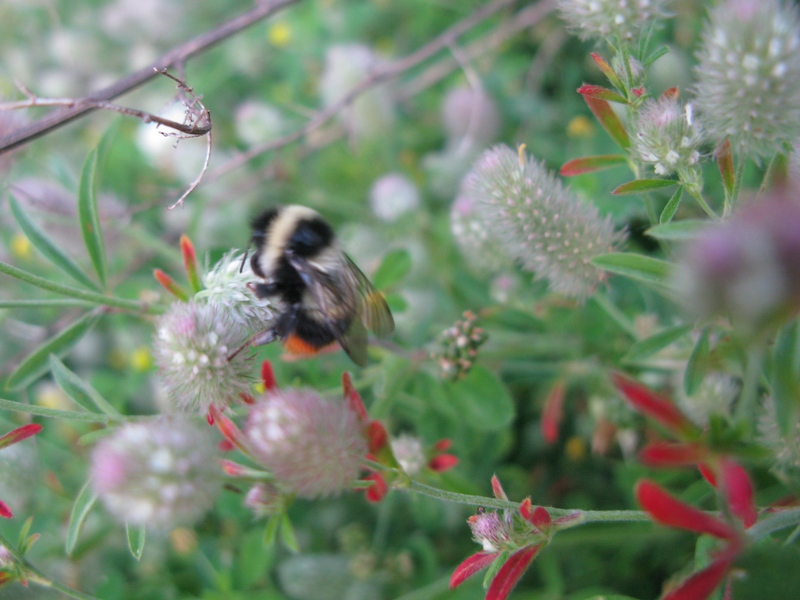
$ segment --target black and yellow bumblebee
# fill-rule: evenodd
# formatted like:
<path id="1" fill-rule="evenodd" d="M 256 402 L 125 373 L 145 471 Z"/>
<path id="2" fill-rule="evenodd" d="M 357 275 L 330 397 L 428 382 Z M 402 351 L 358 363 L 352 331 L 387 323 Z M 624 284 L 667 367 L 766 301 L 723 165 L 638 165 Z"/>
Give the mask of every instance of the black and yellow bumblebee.
<path id="1" fill-rule="evenodd" d="M 311 355 L 338 343 L 356 364 L 363 366 L 367 363 L 367 328 L 382 338 L 394 332 L 393 317 L 384 297 L 345 253 L 331 226 L 314 210 L 297 204 L 270 208 L 253 220 L 251 243 L 255 249 L 250 262 L 253 273 L 265 281 L 251 285 L 257 297 L 274 299 L 279 306 L 280 313 L 274 325 L 253 337 L 251 345 L 263 345 L 280 338 L 289 353 L 296 355 Z"/>

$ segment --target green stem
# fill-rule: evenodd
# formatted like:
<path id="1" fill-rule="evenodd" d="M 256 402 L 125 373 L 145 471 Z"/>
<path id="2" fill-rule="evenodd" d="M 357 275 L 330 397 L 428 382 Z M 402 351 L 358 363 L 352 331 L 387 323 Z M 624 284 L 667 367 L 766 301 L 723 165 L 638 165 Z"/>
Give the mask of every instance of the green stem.
<path id="1" fill-rule="evenodd" d="M 728 217 L 736 208 L 743 178 L 746 160 L 743 156 L 738 156 L 738 161 L 735 168 L 734 186 L 729 198 L 726 197 L 726 202 L 723 213 L 723 217 Z"/>
<path id="2" fill-rule="evenodd" d="M 747 534 L 752 540 L 756 542 L 777 531 L 793 526 L 800 525 L 800 508 L 790 508 L 773 512 L 752 526 L 747 530 Z"/>
<path id="3" fill-rule="evenodd" d="M 442 490 L 411 480 L 405 490 L 449 502 L 497 509 L 512 510 L 519 510 L 519 503 L 481 496 L 468 495 Z M 650 516 L 645 511 L 621 510 L 599 511 L 557 508 L 553 507 L 544 507 L 552 517 L 557 518 L 579 513 L 582 518 L 579 524 L 606 522 L 651 522 Z"/>
<path id="4" fill-rule="evenodd" d="M 717 220 L 720 218 L 714 211 L 707 202 L 703 196 L 701 192 L 692 192 L 687 186 L 686 188 L 687 190 L 697 202 L 707 215 L 711 217 L 712 219 Z"/>
<path id="5" fill-rule="evenodd" d="M 0 272 L 43 289 L 77 299 L 118 309 L 149 314 L 160 314 L 164 311 L 161 307 L 147 304 L 143 302 L 109 296 L 56 283 L 17 268 L 4 262 L 0 261 Z"/>
<path id="6" fill-rule="evenodd" d="M 26 578 L 30 581 L 34 582 L 42 586 L 56 590 L 66 595 L 79 600 L 98 600 L 96 597 L 77 591 L 49 578 L 36 567 L 21 555 L 5 536 L 0 533 L 0 543 L 11 555 L 18 564 L 24 569 Z"/>

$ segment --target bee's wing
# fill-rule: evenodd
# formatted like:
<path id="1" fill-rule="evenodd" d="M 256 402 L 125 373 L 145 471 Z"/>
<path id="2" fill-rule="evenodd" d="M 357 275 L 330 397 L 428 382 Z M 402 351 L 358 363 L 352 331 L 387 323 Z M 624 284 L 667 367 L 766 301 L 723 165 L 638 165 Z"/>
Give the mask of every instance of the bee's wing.
<path id="1" fill-rule="evenodd" d="M 341 253 L 342 262 L 334 268 L 322 269 L 305 259 L 295 256 L 290 258 L 290 263 L 297 271 L 320 310 L 329 328 L 343 348 L 355 363 L 364 366 L 367 362 L 367 332 L 365 326 L 380 336 L 386 336 L 394 330 L 394 322 L 390 311 L 382 294 L 376 290 L 349 257 Z M 345 326 L 342 321 L 349 321 Z"/>
<path id="2" fill-rule="evenodd" d="M 345 258 L 351 274 L 355 277 L 360 301 L 360 314 L 366 327 L 380 337 L 386 337 L 394 332 L 394 321 L 390 310 L 383 294 L 376 289 L 351 259 L 345 254 Z"/>

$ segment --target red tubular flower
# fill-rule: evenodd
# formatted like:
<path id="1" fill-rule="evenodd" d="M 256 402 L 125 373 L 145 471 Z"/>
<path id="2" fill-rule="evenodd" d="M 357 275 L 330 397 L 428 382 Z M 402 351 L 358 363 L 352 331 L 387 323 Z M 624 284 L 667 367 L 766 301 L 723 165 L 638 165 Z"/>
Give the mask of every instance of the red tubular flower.
<path id="1" fill-rule="evenodd" d="M 434 471 L 439 472 L 443 472 L 455 467 L 459 461 L 457 457 L 451 454 L 440 454 L 440 455 L 432 457 L 427 466 Z"/>
<path id="2" fill-rule="evenodd" d="M 364 480 L 372 482 L 370 486 L 365 489 L 365 496 L 368 501 L 372 503 L 376 503 L 382 501 L 388 493 L 388 485 L 383 477 L 380 473 L 374 472 L 365 477 Z"/>
<path id="3" fill-rule="evenodd" d="M 450 579 L 450 589 L 454 589 L 467 579 L 492 563 L 497 557 L 499 553 L 478 552 L 469 557 L 456 567 Z"/>
<path id="4" fill-rule="evenodd" d="M 640 457 L 643 463 L 652 467 L 678 467 L 695 466 L 701 463 L 709 457 L 709 451 L 704 445 L 692 443 L 654 442 L 644 447 L 640 453 Z"/>
<path id="5" fill-rule="evenodd" d="M 552 444 L 557 441 L 559 432 L 559 426 L 563 416 L 563 406 L 564 402 L 566 385 L 563 379 L 559 379 L 553 386 L 547 396 L 541 418 L 541 426 L 543 437 L 548 444 Z"/>

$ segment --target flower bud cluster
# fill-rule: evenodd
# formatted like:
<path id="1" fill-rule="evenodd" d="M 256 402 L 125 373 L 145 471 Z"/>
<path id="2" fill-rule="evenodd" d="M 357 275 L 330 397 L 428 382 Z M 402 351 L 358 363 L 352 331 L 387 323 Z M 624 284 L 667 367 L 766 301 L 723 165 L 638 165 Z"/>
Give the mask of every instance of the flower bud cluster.
<path id="1" fill-rule="evenodd" d="M 482 328 L 476 327 L 477 317 L 472 311 L 464 311 L 463 319 L 458 321 L 451 327 L 441 333 L 437 342 L 437 349 L 432 353 L 432 358 L 437 359 L 442 377 L 449 380 L 456 380 L 466 375 L 477 359 L 479 347 L 487 340 L 488 336 Z"/>
<path id="2" fill-rule="evenodd" d="M 690 117 L 691 113 L 690 108 L 682 104 L 675 95 L 666 95 L 657 100 L 646 100 L 639 111 L 636 134 L 633 140 L 635 149 L 641 161 L 652 166 L 656 175 L 667 177 L 677 172 L 679 176 L 694 168 L 700 157 L 699 149 L 702 142 L 702 135 L 700 130 Z"/>

